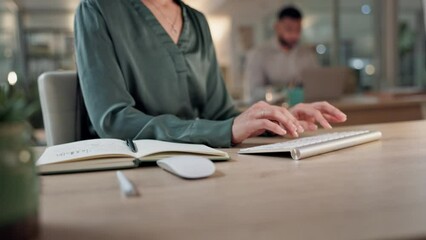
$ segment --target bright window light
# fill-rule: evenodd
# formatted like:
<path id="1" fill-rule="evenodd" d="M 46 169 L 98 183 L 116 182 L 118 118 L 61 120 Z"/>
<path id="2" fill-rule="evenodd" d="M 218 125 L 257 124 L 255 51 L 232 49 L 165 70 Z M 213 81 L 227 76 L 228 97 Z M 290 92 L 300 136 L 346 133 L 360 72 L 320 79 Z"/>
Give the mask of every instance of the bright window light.
<path id="1" fill-rule="evenodd" d="M 370 75 L 374 75 L 376 70 L 375 69 L 375 68 L 372 64 L 368 64 L 365 68 L 365 70 L 366 74 L 372 76 Z"/>
<path id="2" fill-rule="evenodd" d="M 363 6 L 362 4 L 361 10 L 362 14 L 367 15 L 369 15 L 370 14 L 372 10 L 370 5 L 366 4 L 364 4 Z"/>
<path id="3" fill-rule="evenodd" d="M 18 79 L 16 72 L 10 72 L 8 75 L 8 83 L 13 86 L 14 85 L 17 83 Z"/>
<path id="4" fill-rule="evenodd" d="M 325 45 L 323 44 L 318 44 L 316 47 L 316 52 L 321 55 L 326 53 L 327 49 Z"/>

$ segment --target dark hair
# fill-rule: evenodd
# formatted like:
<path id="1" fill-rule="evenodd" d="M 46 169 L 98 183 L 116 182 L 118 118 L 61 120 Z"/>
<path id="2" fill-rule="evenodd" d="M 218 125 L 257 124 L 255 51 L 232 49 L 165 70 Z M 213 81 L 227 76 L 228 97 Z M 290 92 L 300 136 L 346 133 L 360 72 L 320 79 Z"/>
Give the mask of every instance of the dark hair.
<path id="1" fill-rule="evenodd" d="M 304 17 L 303 16 L 300 10 L 297 8 L 293 6 L 285 6 L 279 11 L 277 15 L 279 21 L 285 18 L 290 18 L 298 20 L 300 20 Z"/>

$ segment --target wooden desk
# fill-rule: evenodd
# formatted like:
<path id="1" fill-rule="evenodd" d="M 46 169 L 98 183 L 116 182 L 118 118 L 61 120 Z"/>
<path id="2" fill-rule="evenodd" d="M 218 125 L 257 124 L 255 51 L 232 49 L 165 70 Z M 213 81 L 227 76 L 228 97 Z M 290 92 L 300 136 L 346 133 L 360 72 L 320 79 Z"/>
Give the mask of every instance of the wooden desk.
<path id="1" fill-rule="evenodd" d="M 346 126 L 355 125 L 377 123 L 385 123 L 426 119 L 426 95 L 422 94 L 423 95 L 402 96 L 386 94 L 376 94 L 372 95 L 367 95 L 347 97 L 336 101 L 330 102 L 348 115 L 348 121 L 342 124 Z"/>
<path id="2" fill-rule="evenodd" d="M 402 239 L 426 237 L 426 121 L 418 121 L 357 127 L 351 129 L 370 129 L 381 130 L 384 135 L 383 140 L 298 161 L 283 158 L 241 155 L 236 155 L 237 149 L 227 149 L 234 160 L 217 164 L 217 173 L 208 179 L 191 181 L 178 178 L 156 167 L 150 167 L 125 171 L 126 175 L 136 183 L 142 196 L 134 199 L 122 199 L 114 171 L 105 172 L 42 177 L 41 213 L 42 239 L 238 239 Z M 245 143 L 243 147 L 277 141 L 282 139 L 255 138 Z"/>

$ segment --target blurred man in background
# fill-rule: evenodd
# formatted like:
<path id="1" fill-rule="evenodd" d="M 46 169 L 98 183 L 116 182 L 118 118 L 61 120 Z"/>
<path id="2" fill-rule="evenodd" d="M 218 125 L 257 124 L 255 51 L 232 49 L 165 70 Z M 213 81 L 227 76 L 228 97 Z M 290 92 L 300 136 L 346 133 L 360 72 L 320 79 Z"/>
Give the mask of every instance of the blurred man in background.
<path id="1" fill-rule="evenodd" d="M 299 43 L 302 31 L 302 12 L 293 6 L 287 6 L 279 11 L 276 22 L 274 27 L 276 35 L 274 39 L 266 44 L 255 49 L 248 54 L 245 75 L 245 96 L 247 101 L 252 102 L 261 100 L 265 100 L 265 96 L 268 88 L 274 87 L 281 88 L 290 84 L 301 83 L 300 73 L 305 69 L 319 67 L 316 56 L 310 48 L 301 46 Z"/>

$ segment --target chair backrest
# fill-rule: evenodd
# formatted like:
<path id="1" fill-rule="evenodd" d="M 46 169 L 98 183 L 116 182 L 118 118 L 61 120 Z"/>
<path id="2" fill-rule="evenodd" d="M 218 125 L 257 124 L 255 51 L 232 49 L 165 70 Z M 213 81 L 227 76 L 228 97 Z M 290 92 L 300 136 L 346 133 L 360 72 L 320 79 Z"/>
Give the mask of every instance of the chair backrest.
<path id="1" fill-rule="evenodd" d="M 46 136 L 46 141 L 48 146 L 71 142 L 81 139 L 81 115 L 78 96 L 78 83 L 77 72 L 48 72 L 41 75 L 38 80 L 39 93 L 45 130 Z"/>

